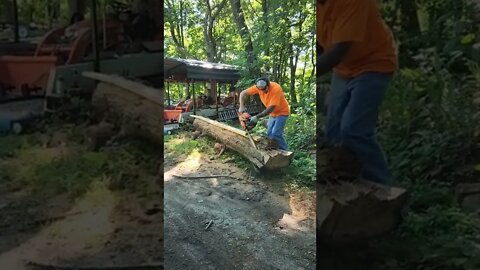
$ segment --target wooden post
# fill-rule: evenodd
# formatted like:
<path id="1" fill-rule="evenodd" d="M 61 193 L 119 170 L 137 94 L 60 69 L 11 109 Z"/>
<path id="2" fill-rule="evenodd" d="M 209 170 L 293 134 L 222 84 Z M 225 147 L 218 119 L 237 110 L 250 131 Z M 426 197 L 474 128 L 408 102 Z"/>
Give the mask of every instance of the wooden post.
<path id="1" fill-rule="evenodd" d="M 215 96 L 216 102 L 216 112 L 218 118 L 219 109 L 218 102 L 220 98 L 221 88 L 222 87 L 218 87 L 217 95 Z M 217 89 L 217 87 L 214 88 Z M 215 84 L 216 86 L 216 81 Z"/>
<path id="2" fill-rule="evenodd" d="M 17 0 L 13 0 L 13 8 L 14 32 L 14 42 L 17 43 L 19 42 L 19 30 L 18 13 L 18 9 Z"/>
<path id="3" fill-rule="evenodd" d="M 168 106 L 171 106 L 171 102 L 170 91 L 170 83 L 171 82 L 167 81 L 167 94 Z"/>
<path id="4" fill-rule="evenodd" d="M 196 115 L 196 100 L 195 85 L 195 81 L 194 83 L 192 79 L 192 86 L 193 102 L 193 114 Z"/>
<path id="5" fill-rule="evenodd" d="M 92 47 L 94 58 L 94 71 L 99 72 L 100 70 L 100 59 L 98 45 L 98 35 L 97 14 L 97 1 L 95 0 L 91 0 L 92 20 L 93 35 L 92 36 L 93 38 L 92 43 Z"/>

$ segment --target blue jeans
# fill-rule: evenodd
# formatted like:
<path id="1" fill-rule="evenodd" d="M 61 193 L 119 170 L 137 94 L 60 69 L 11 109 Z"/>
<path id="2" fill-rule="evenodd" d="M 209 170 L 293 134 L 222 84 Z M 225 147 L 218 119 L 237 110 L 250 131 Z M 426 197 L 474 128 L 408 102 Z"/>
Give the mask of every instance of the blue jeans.
<path id="1" fill-rule="evenodd" d="M 280 149 L 284 150 L 288 150 L 288 146 L 285 140 L 283 135 L 286 122 L 288 118 L 288 116 L 280 116 L 274 117 L 270 116 L 267 123 L 267 136 L 268 138 L 276 140 L 278 144 Z"/>
<path id="2" fill-rule="evenodd" d="M 326 138 L 329 143 L 343 145 L 355 153 L 361 163 L 363 168 L 362 173 L 363 178 L 377 183 L 390 184 L 392 180 L 392 176 L 387 163 L 384 153 L 375 138 L 375 131 L 379 112 L 379 108 L 384 98 L 387 88 L 392 76 L 391 74 L 368 72 L 353 78 L 347 79 L 334 74 L 332 80 L 331 92 L 329 96 L 328 111 L 328 115 L 326 127 Z"/>

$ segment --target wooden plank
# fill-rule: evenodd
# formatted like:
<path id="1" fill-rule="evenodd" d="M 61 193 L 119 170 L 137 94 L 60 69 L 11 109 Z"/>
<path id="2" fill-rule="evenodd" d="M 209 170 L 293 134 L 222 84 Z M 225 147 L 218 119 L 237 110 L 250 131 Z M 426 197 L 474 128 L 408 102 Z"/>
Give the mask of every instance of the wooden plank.
<path id="1" fill-rule="evenodd" d="M 161 90 L 147 86 L 137 82 L 131 81 L 117 75 L 108 75 L 95 72 L 86 71 L 81 74 L 85 77 L 100 81 L 102 82 L 109 83 L 126 90 L 139 95 L 153 102 L 163 106 L 163 100 L 160 92 Z"/>

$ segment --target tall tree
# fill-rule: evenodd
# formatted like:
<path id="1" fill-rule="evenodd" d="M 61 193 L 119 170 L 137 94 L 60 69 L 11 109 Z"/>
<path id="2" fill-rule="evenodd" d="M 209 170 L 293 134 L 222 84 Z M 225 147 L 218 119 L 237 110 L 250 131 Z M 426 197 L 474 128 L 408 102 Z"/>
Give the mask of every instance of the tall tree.
<path id="1" fill-rule="evenodd" d="M 230 0 L 231 7 L 233 12 L 233 16 L 239 32 L 244 42 L 245 46 L 245 52 L 247 56 L 247 61 L 249 72 L 251 76 L 256 76 L 260 75 L 260 70 L 257 65 L 257 58 L 254 53 L 254 49 L 250 31 L 246 24 L 240 0 Z"/>
<path id="2" fill-rule="evenodd" d="M 227 2 L 226 0 L 222 0 L 218 5 L 212 5 L 209 0 L 204 0 L 205 6 L 205 17 L 203 23 L 203 33 L 205 41 L 206 47 L 207 56 L 207 60 L 211 62 L 215 62 L 221 56 L 217 55 L 218 51 L 216 39 L 214 36 L 214 32 L 215 22 L 221 12 L 225 6 Z"/>

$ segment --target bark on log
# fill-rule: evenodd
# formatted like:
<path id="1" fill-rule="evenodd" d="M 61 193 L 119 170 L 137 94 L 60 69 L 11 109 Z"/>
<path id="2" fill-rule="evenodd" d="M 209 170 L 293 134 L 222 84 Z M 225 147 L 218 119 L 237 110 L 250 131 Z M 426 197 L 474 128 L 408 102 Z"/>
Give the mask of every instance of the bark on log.
<path id="1" fill-rule="evenodd" d="M 364 242 L 366 240 L 386 234 L 396 228 L 401 219 L 401 209 L 406 199 L 406 190 L 402 188 L 386 186 L 362 180 L 352 182 L 339 182 L 331 185 L 317 182 L 317 236 L 321 245 L 334 246 L 346 246 L 353 245 Z"/>
<path id="2" fill-rule="evenodd" d="M 256 150 L 251 143 L 245 132 L 222 123 L 201 116 L 191 115 L 194 119 L 193 125 L 198 130 L 214 138 L 218 141 L 226 145 L 226 147 L 235 151 L 245 157 L 255 165 L 256 167 L 271 170 L 285 167 L 289 165 L 293 157 L 293 153 L 288 151 L 278 150 L 267 150 L 260 147 Z M 257 137 L 253 137 L 254 141 L 259 146 L 268 144 L 264 142 L 265 138 Z"/>
<path id="3" fill-rule="evenodd" d="M 92 100 L 93 112 L 95 120 L 100 121 L 105 121 L 111 123 L 120 129 L 120 136 L 130 136 L 148 140 L 163 147 L 163 103 L 162 90 L 149 87 L 137 82 L 131 81 L 115 75 L 108 75 L 92 72 L 84 72 L 83 76 L 94 79 L 99 82 L 93 95 Z"/>

